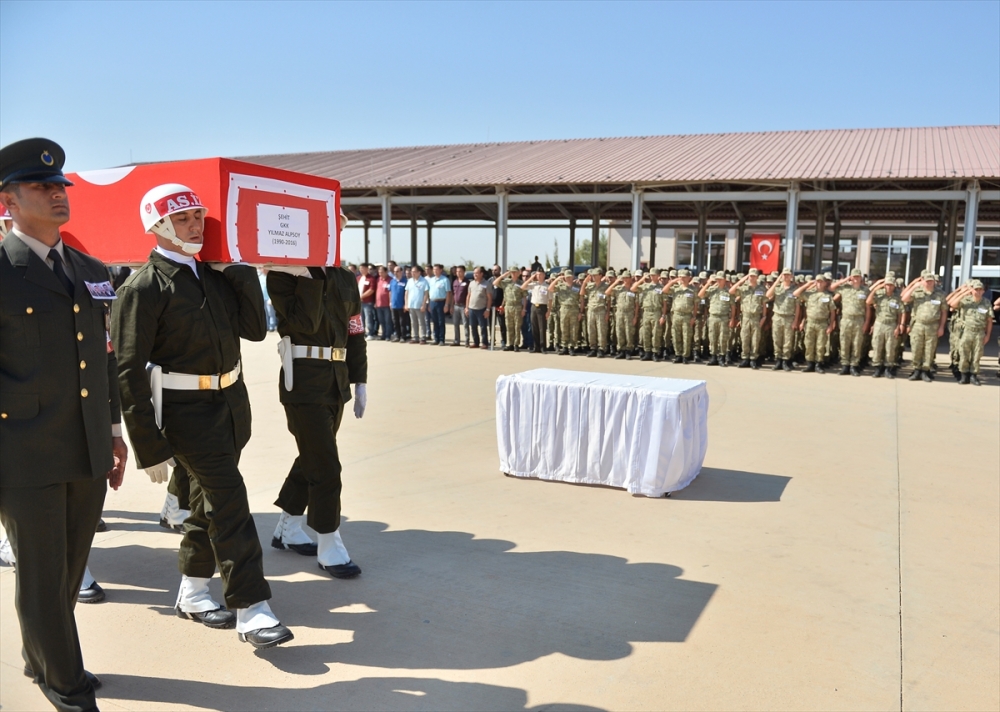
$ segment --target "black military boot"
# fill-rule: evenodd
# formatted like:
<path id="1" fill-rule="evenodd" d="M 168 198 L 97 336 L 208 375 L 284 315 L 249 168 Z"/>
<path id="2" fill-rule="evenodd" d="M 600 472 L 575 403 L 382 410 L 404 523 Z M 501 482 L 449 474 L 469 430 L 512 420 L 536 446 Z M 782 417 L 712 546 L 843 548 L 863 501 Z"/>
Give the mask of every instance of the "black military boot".
<path id="1" fill-rule="evenodd" d="M 921 379 L 921 375 L 922 371 L 919 369 L 915 369 L 911 375 L 907 380 L 910 381 L 917 381 Z"/>
<path id="2" fill-rule="evenodd" d="M 753 370 L 758 370 L 760 367 L 759 363 L 759 359 L 755 359 L 751 360 L 750 365 Z"/>
<path id="3" fill-rule="evenodd" d="M 782 363 L 782 367 L 784 371 L 789 372 L 794 371 L 794 364 L 791 359 L 785 359 Z"/>
<path id="4" fill-rule="evenodd" d="M 618 351 L 614 358 L 617 360 L 623 360 L 627 357 L 624 351 Z"/>
<path id="5" fill-rule="evenodd" d="M 606 355 L 606 350 L 598 350 L 596 356 L 597 354 L 597 358 L 605 358 L 607 354 Z"/>
<path id="6" fill-rule="evenodd" d="M 958 367 L 954 365 L 949 366 L 956 381 L 957 382 L 961 382 L 962 378 L 962 374 L 958 369 Z"/>
<path id="7" fill-rule="evenodd" d="M 825 369 L 823 363 L 824 362 L 816 362 L 815 367 L 815 372 L 819 373 L 820 374 L 825 374 Z"/>
<path id="8" fill-rule="evenodd" d="M 806 361 L 806 366 L 803 372 L 808 373 L 814 372 L 816 369 L 816 364 L 810 361 Z"/>
<path id="9" fill-rule="evenodd" d="M 971 373 L 967 375 L 969 379 L 969 382 L 977 386 L 982 386 L 981 382 L 977 374 Z"/>
<path id="10" fill-rule="evenodd" d="M 652 356 L 651 352 L 643 351 L 641 357 L 640 356 L 640 361 L 648 361 L 652 360 Z"/>
<path id="11" fill-rule="evenodd" d="M 883 375 L 884 371 L 884 367 L 882 366 L 876 366 L 873 374 L 873 378 L 881 378 Z"/>
<path id="12" fill-rule="evenodd" d="M 588 354 L 588 358 L 593 357 L 597 357 L 598 353 L 596 349 L 592 349 Z"/>
<path id="13" fill-rule="evenodd" d="M 774 367 L 773 365 L 772 370 L 777 371 L 782 370 L 784 362 L 784 360 L 782 359 L 776 359 L 775 362 Z"/>
<path id="14" fill-rule="evenodd" d="M 933 374 L 928 371 L 921 371 L 921 378 L 924 382 L 931 383 L 933 380 Z"/>
<path id="15" fill-rule="evenodd" d="M 886 372 L 886 377 L 889 379 L 895 379 L 896 375 L 897 367 L 891 365 Z"/>
<path id="16" fill-rule="evenodd" d="M 653 353 L 653 357 L 652 360 L 657 363 L 662 361 L 662 359 L 659 351 Z"/>
<path id="17" fill-rule="evenodd" d="M 850 372 L 850 366 L 846 364 L 844 365 L 843 365 L 839 373 L 839 375 L 848 375 Z"/>
<path id="18" fill-rule="evenodd" d="M 855 366 L 851 366 L 850 368 L 850 372 L 853 377 L 860 377 L 861 375 L 861 370 L 859 367 Z"/>
<path id="19" fill-rule="evenodd" d="M 727 367 L 729 362 L 729 360 L 727 356 L 723 355 L 719 357 L 718 364 L 721 367 Z"/>
<path id="20" fill-rule="evenodd" d="M 560 356 L 561 355 L 568 355 L 569 353 L 568 349 L 564 347 L 558 352 Z"/>
<path id="21" fill-rule="evenodd" d="M 709 366 L 717 366 L 719 362 L 718 357 L 714 355 L 712 355 L 706 365 Z"/>
<path id="22" fill-rule="evenodd" d="M 683 357 L 679 355 L 678 355 L 674 357 L 673 362 L 675 364 L 682 364 L 684 361 Z"/>
<path id="23" fill-rule="evenodd" d="M 962 373 L 961 375 L 960 384 L 965 385 L 969 384 L 971 380 L 971 373 Z M 978 382 L 978 377 L 977 380 Z"/>

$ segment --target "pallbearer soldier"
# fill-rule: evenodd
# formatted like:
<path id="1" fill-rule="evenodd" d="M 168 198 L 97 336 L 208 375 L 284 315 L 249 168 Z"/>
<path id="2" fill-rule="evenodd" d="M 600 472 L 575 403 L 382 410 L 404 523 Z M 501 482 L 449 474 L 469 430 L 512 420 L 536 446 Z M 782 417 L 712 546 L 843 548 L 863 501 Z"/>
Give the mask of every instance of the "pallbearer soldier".
<path id="1" fill-rule="evenodd" d="M 830 335 L 835 330 L 837 311 L 832 296 L 828 290 L 828 281 L 823 274 L 795 289 L 795 296 L 800 300 L 801 308 L 805 313 L 804 339 L 805 356 L 807 363 L 805 372 L 825 373 L 823 362 L 826 356 L 827 344 Z M 815 287 L 815 291 L 805 294 L 810 287 Z"/>
<path id="2" fill-rule="evenodd" d="M 865 332 L 868 325 L 869 307 L 867 303 L 868 291 L 864 285 L 861 270 L 856 268 L 851 270 L 849 277 L 839 280 L 832 285 L 832 289 L 835 293 L 834 299 L 841 304 L 840 337 L 840 352 L 841 368 L 840 375 L 861 376 L 860 369 Z"/>
<path id="3" fill-rule="evenodd" d="M 885 375 L 890 379 L 895 378 L 897 368 L 896 353 L 897 340 L 902 332 L 902 327 L 904 312 L 902 300 L 896 292 L 894 272 L 889 272 L 884 279 L 879 280 L 871 285 L 871 292 L 865 302 L 874 309 L 873 350 L 874 379 Z"/>
<path id="4" fill-rule="evenodd" d="M 587 356 L 592 357 L 604 358 L 607 354 L 608 348 L 608 321 L 607 298 L 604 292 L 605 287 L 600 268 L 593 268 L 587 274 L 581 287 L 581 292 L 586 303 L 586 314 L 590 351 Z"/>
<path id="5" fill-rule="evenodd" d="M 12 227 L 0 245 L 0 516 L 16 561 L 16 606 L 21 632 L 25 674 L 33 677 L 50 702 L 59 710 L 96 710 L 95 691 L 101 681 L 84 670 L 74 610 L 109 481 L 114 490 L 121 484 L 128 452 L 121 435 L 116 359 L 107 336 L 107 302 L 115 297 L 107 269 L 99 261 L 63 244 L 59 229 L 70 217 L 66 186 L 72 185 L 61 173 L 66 154 L 54 141 L 38 138 L 19 141 L 0 149 L 0 204 L 10 212 Z"/>
<path id="6" fill-rule="evenodd" d="M 984 286 L 980 280 L 973 279 L 948 299 L 949 307 L 960 311 L 963 328 L 959 343 L 960 371 L 962 375 L 960 383 L 981 385 L 979 378 L 979 365 L 983 352 L 983 348 L 990 338 L 994 317 L 993 307 L 988 300 L 984 298 Z"/>
<path id="7" fill-rule="evenodd" d="M 719 365 L 725 367 L 727 363 L 727 354 L 730 336 L 729 326 L 735 315 L 735 300 L 729 292 L 730 286 L 725 272 L 719 272 L 707 280 L 699 293 L 699 298 L 708 300 L 708 320 L 707 325 L 710 357 L 707 366 Z"/>
<path id="8" fill-rule="evenodd" d="M 317 557 L 319 567 L 335 578 L 353 578 L 361 573 L 360 567 L 350 559 L 339 531 L 341 516 L 342 469 L 336 439 L 346 403 L 351 400 L 350 384 L 354 384 L 354 415 L 361 419 L 366 406 L 367 357 L 360 298 L 353 273 L 343 267 L 274 267 L 268 272 L 267 287 L 278 318 L 279 350 L 282 361 L 279 396 L 285 410 L 288 428 L 296 440 L 298 454 L 275 503 L 282 510 L 271 546 Z M 304 522 L 318 534 L 318 543 L 312 541 L 302 528 Z M 341 215 L 341 226 L 347 219 Z M 308 507 L 308 519 L 303 515 Z"/>
<path id="9" fill-rule="evenodd" d="M 112 312 L 112 339 L 119 351 L 119 379 L 125 420 L 139 465 L 155 484 L 166 482 L 171 466 L 179 462 L 191 477 L 190 508 L 178 554 L 182 578 L 176 606 L 177 615 L 216 628 L 236 627 L 240 640 L 262 649 L 292 640 L 292 632 L 281 624 L 269 608 L 270 588 L 263 575 L 262 552 L 238 462 L 252 430 L 250 404 L 242 373 L 240 338 L 261 342 L 266 334 L 264 302 L 256 269 L 246 265 L 206 264 L 193 259 L 202 247 L 206 211 L 197 195 L 185 185 L 167 184 L 151 189 L 140 202 L 142 224 L 158 242 L 147 263 L 131 274 L 118 291 L 118 299 Z M 227 609 L 212 599 L 208 586 L 218 561 Z"/>
<path id="10" fill-rule="evenodd" d="M 925 270 L 918 279 L 914 279 L 902 292 L 900 296 L 903 303 L 910 306 L 908 333 L 912 350 L 913 370 L 909 380 L 921 379 L 927 382 L 932 382 L 938 340 L 944 333 L 944 327 L 948 317 L 948 310 L 945 295 L 938 286 L 937 276 L 933 271 Z"/>
<path id="11" fill-rule="evenodd" d="M 742 360 L 739 368 L 751 367 L 755 369 L 759 369 L 760 343 L 761 329 L 764 320 L 763 311 L 766 298 L 766 291 L 759 281 L 759 270 L 751 268 L 746 276 L 742 278 L 730 288 L 730 296 L 739 297 L 741 318 Z"/>
<path id="12" fill-rule="evenodd" d="M 789 371 L 793 370 L 794 325 L 797 302 L 794 292 L 794 279 L 791 269 L 785 268 L 781 273 L 778 279 L 769 287 L 766 297 L 773 302 L 772 327 L 771 331 L 775 358 L 775 364 L 772 370 L 782 370 Z"/>
<path id="13" fill-rule="evenodd" d="M 520 275 L 520 269 L 512 269 L 494 279 L 494 286 L 503 289 L 503 305 L 507 337 L 507 343 L 503 350 L 508 351 L 519 351 L 521 328 L 522 305 L 524 298 L 518 279 Z"/>

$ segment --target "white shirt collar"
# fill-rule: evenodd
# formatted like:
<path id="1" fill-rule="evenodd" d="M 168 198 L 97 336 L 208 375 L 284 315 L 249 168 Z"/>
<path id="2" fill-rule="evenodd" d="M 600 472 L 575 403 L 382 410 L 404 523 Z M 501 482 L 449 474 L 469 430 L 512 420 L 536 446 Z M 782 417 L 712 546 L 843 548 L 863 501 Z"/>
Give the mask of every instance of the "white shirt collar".
<path id="1" fill-rule="evenodd" d="M 51 268 L 53 265 L 52 261 L 48 258 L 49 251 L 53 249 L 39 240 L 26 234 L 15 226 L 10 231 L 16 235 L 41 259 Z M 54 247 L 63 260 L 65 266 L 66 260 L 63 241 L 60 239 Z"/>
<path id="2" fill-rule="evenodd" d="M 188 266 L 193 272 L 196 277 L 200 279 L 197 268 L 197 262 L 194 257 L 186 254 L 174 252 L 166 250 L 158 244 L 153 250 L 165 258 L 179 264 Z"/>

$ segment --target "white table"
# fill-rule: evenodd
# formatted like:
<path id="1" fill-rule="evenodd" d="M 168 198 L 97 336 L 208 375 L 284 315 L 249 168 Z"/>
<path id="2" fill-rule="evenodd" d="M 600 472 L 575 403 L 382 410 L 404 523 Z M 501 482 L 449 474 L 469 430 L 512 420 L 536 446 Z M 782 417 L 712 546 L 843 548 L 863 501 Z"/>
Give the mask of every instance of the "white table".
<path id="1" fill-rule="evenodd" d="M 630 493 L 656 497 L 685 488 L 699 474 L 707 448 L 708 392 L 704 381 L 672 379 L 551 369 L 537 369 L 498 378 L 496 415 L 500 470 L 509 475 L 577 483 L 606 485 L 627 489 Z"/>

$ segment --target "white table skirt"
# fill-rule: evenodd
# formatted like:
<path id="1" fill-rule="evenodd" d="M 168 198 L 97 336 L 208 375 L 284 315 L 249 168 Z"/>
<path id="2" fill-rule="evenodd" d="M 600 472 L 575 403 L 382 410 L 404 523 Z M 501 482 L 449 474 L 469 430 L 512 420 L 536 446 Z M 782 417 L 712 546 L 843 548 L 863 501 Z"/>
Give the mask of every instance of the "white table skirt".
<path id="1" fill-rule="evenodd" d="M 500 471 L 514 476 L 621 487 L 633 494 L 659 496 L 685 488 L 699 474 L 707 449 L 708 392 L 704 381 L 672 379 L 549 369 L 538 369 L 498 378 L 496 416 Z"/>

